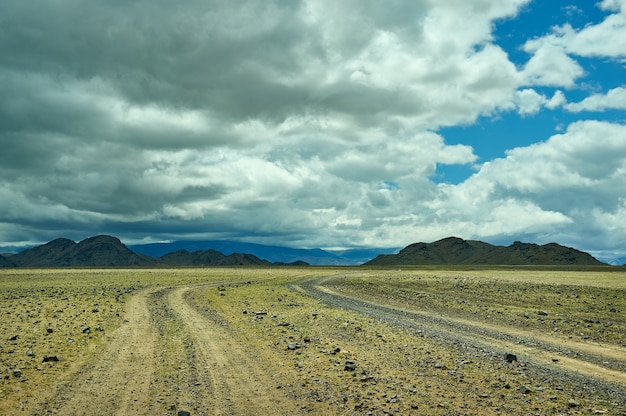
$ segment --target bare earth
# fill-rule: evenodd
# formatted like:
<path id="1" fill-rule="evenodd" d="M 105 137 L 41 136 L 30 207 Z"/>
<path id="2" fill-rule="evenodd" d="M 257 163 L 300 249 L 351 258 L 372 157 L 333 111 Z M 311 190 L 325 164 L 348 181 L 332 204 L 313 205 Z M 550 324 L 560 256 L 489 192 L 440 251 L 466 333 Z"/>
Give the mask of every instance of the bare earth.
<path id="1" fill-rule="evenodd" d="M 332 280 L 333 276 L 308 280 L 293 286 L 298 290 L 302 291 L 327 303 L 333 304 L 384 320 L 399 325 L 417 328 L 431 332 L 437 336 L 443 337 L 469 345 L 478 346 L 482 350 L 497 351 L 502 355 L 509 351 L 523 351 L 518 358 L 546 369 L 554 368 L 554 363 L 558 362 L 560 371 L 581 375 L 626 387 L 626 349 L 620 346 L 583 343 L 549 337 L 529 332 L 481 322 L 438 315 L 424 311 L 394 307 L 352 297 L 338 292 L 323 285 Z"/>
<path id="2" fill-rule="evenodd" d="M 238 344 L 220 324 L 209 319 L 187 304 L 183 295 L 190 287 L 181 288 L 142 291 L 131 298 L 128 303 L 125 323 L 115 331 L 106 350 L 99 354 L 97 360 L 76 371 L 69 381 L 61 382 L 56 390 L 40 407 L 36 414 L 85 415 L 112 415 L 173 414 L 181 409 L 195 415 L 293 414 L 295 405 L 277 394 L 270 376 Z M 184 324 L 183 333 L 192 340 L 182 350 L 193 350 L 192 355 L 180 350 L 174 353 L 190 356 L 187 365 L 174 368 L 176 375 L 168 374 L 157 349 L 167 347 L 159 336 L 159 326 L 166 324 L 163 320 Z M 165 305 L 158 305 L 163 309 L 170 308 L 176 316 L 166 315 L 156 316 L 149 305 L 153 302 L 159 304 L 159 294 L 164 292 Z M 172 386 L 166 382 L 173 377 L 176 385 Z M 186 380 L 175 380 L 182 375 Z M 169 391 L 169 396 L 176 396 L 167 401 Z"/>
<path id="3" fill-rule="evenodd" d="M 188 298 L 208 287 L 215 291 L 217 284 L 143 289 L 127 300 L 124 324 L 110 334 L 106 344 L 93 360 L 78 363 L 50 390 L 31 402 L 26 414 L 91 415 L 114 415 L 175 414 L 188 411 L 192 415 L 294 415 L 307 413 L 303 393 L 293 394 L 299 388 L 283 389 L 282 383 L 243 340 L 208 303 L 191 305 Z M 393 306 L 382 298 L 367 301 L 336 289 L 330 277 L 300 281 L 290 286 L 293 291 L 339 307 L 430 337 L 445 339 L 452 345 L 472 348 L 502 356 L 506 351 L 516 351 L 519 360 L 529 364 L 536 374 L 545 375 L 546 379 L 568 379 L 591 393 L 603 391 L 615 401 L 614 408 L 620 415 L 626 403 L 626 350 L 622 346 L 562 342 L 530 332 L 456 318 L 437 315 L 424 311 Z M 607 413 L 599 410 L 591 413 Z"/>

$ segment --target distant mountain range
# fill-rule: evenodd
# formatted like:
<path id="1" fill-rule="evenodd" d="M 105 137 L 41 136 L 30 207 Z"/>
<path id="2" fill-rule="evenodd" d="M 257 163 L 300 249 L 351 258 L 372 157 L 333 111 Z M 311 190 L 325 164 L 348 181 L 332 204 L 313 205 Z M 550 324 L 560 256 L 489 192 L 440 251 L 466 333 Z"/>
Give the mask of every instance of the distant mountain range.
<path id="1" fill-rule="evenodd" d="M 0 256 L 0 267 L 146 267 L 169 266 L 235 266 L 258 265 L 285 265 L 285 263 L 273 263 L 250 254 L 235 253 L 227 255 L 211 249 L 191 252 L 183 249 L 168 253 L 156 258 L 132 251 L 116 237 L 103 235 L 89 238 L 77 243 L 69 239 L 59 238 L 45 244 L 25 250 L 16 254 Z M 301 261 L 297 261 L 290 264 L 297 265 L 309 265 Z"/>
<path id="2" fill-rule="evenodd" d="M 481 241 L 465 240 L 454 237 L 450 237 L 431 243 L 417 243 L 409 245 L 396 254 L 388 255 L 380 255 L 372 260 L 365 263 L 365 265 L 387 266 L 394 265 L 606 265 L 589 254 L 572 248 L 553 243 L 541 245 L 516 241 L 511 246 L 495 246 Z"/>
<path id="3" fill-rule="evenodd" d="M 392 248 L 351 249 L 343 250 L 324 250 L 319 248 L 309 249 L 296 249 L 287 247 L 223 240 L 204 240 L 202 241 L 177 241 L 162 243 L 156 243 L 136 245 L 129 245 L 129 248 L 136 252 L 155 258 L 180 250 L 186 250 L 190 252 L 209 250 L 215 250 L 227 255 L 231 255 L 235 253 L 247 253 L 271 262 L 288 263 L 300 261 L 315 265 L 357 265 L 365 263 L 380 254 L 390 254 L 398 252 L 400 247 Z"/>
<path id="4" fill-rule="evenodd" d="M 351 265 L 385 266 L 406 265 L 605 265 L 587 253 L 553 243 L 544 245 L 516 242 L 507 247 L 496 246 L 483 242 L 451 237 L 431 243 L 417 243 L 409 245 L 395 254 L 391 254 L 395 249 L 348 250 L 332 252 L 319 249 L 294 249 L 283 247 L 227 241 L 195 241 L 134 245 L 129 248 L 116 237 L 103 235 L 88 238 L 78 243 L 62 238 L 13 254 L 0 255 L 0 267 L 145 267 L 214 266 Z"/>

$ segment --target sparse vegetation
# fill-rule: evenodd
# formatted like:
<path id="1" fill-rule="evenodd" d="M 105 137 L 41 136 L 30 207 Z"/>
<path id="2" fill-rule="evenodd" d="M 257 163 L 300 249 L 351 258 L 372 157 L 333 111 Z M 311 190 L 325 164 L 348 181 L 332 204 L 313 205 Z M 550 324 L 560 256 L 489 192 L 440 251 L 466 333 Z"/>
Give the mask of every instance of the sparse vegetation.
<path id="1" fill-rule="evenodd" d="M 523 359 L 523 343 L 510 353 L 520 355 L 509 362 L 500 352 L 485 350 L 453 338 L 439 337 L 417 327 L 391 324 L 383 318 L 324 303 L 290 285 L 303 279 L 343 274 L 323 286 L 335 292 L 408 311 L 415 310 L 538 336 L 547 335 L 555 342 L 613 346 L 618 353 L 624 351 L 626 316 L 626 277 L 623 272 L 514 270 L 386 270 L 303 268 L 225 268 L 221 269 L 77 270 L 0 270 L 0 414 L 31 414 L 46 407 L 58 387 L 102 354 L 116 337 L 115 328 L 125 325 L 125 303 L 143 289 L 149 289 L 148 309 L 155 336 L 155 364 L 145 396 L 136 398 L 146 412 L 166 413 L 181 409 L 196 410 L 191 414 L 204 414 L 218 388 L 211 376 L 227 370 L 205 363 L 199 339 L 168 296 L 172 287 L 189 286 L 184 298 L 208 322 L 217 324 L 237 346 L 251 360 L 240 364 L 260 367 L 267 375 L 266 394 L 293 404 L 294 414 L 624 414 L 624 384 L 607 385 L 603 377 L 567 376 L 570 369 L 563 360 L 541 368 Z M 626 356 L 611 356 L 608 370 L 624 373 Z M 43 363 L 43 356 L 56 356 L 61 360 Z M 258 410 L 250 403 L 248 411 L 252 415 Z"/>

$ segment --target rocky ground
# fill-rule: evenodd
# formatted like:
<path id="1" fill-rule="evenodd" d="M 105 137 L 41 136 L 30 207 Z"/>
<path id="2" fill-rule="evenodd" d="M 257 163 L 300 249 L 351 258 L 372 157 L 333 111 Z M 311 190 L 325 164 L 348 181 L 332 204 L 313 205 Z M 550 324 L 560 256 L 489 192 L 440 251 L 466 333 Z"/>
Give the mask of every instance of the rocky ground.
<path id="1" fill-rule="evenodd" d="M 59 272 L 21 271 L 25 275 L 0 274 L 1 298 L 0 309 L 0 414 L 167 414 L 177 415 L 313 414 L 420 414 L 437 415 L 488 414 L 517 415 L 540 414 L 626 414 L 626 355 L 624 351 L 625 287 L 610 277 L 569 286 L 580 275 L 571 275 L 552 287 L 518 274 L 521 282 L 488 276 L 455 274 L 308 268 L 300 269 L 205 269 Z M 561 291 L 560 306 L 545 301 L 555 289 Z M 561 323 L 565 311 L 575 324 Z M 579 331 L 589 323 L 595 331 Z M 584 320 L 593 311 L 594 323 Z"/>

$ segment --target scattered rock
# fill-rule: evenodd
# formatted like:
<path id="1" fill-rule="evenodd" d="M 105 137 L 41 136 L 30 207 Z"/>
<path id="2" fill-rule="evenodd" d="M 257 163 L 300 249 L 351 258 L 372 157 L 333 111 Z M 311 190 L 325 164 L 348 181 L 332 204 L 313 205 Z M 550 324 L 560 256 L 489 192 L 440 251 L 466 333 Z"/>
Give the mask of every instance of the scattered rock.
<path id="1" fill-rule="evenodd" d="M 577 401 L 573 399 L 569 399 L 568 402 L 568 406 L 572 408 L 580 406 L 580 403 Z"/>
<path id="2" fill-rule="evenodd" d="M 178 411 L 177 416 L 191 416 L 191 413 L 189 411 L 185 411 L 181 410 L 182 411 Z"/>
<path id="3" fill-rule="evenodd" d="M 350 360 L 346 360 L 344 366 L 344 370 L 347 371 L 355 371 L 356 369 L 356 364 L 354 361 Z"/>
<path id="4" fill-rule="evenodd" d="M 510 363 L 511 363 L 514 361 L 518 361 L 518 359 L 516 355 L 511 353 L 506 353 L 505 356 L 505 360 Z"/>
<path id="5" fill-rule="evenodd" d="M 290 323 L 286 322 L 282 322 L 276 325 L 279 326 L 286 327 L 290 326 Z"/>
<path id="6" fill-rule="evenodd" d="M 523 394 L 529 394 L 533 392 L 534 390 L 531 388 L 525 385 L 521 385 L 518 387 L 518 391 L 519 391 Z"/>
<path id="7" fill-rule="evenodd" d="M 543 311 L 538 311 L 537 314 L 541 316 L 547 316 L 548 314 L 547 312 Z"/>
<path id="8" fill-rule="evenodd" d="M 34 357 L 35 356 L 34 352 L 30 349 L 26 352 L 26 355 L 30 357 Z"/>
<path id="9" fill-rule="evenodd" d="M 50 334 L 54 332 L 55 331 L 51 328 L 47 328 L 46 331 L 49 335 Z"/>
<path id="10" fill-rule="evenodd" d="M 13 375 L 17 378 L 21 378 L 22 374 L 22 371 L 19 369 L 14 369 L 13 371 Z"/>
<path id="11" fill-rule="evenodd" d="M 288 350 L 295 350 L 300 348 L 301 347 L 300 344 L 293 342 L 294 343 L 289 343 L 287 347 Z"/>
<path id="12" fill-rule="evenodd" d="M 58 356 L 54 355 L 56 356 L 44 356 L 43 358 L 43 362 L 58 362 L 59 360 Z"/>
<path id="13" fill-rule="evenodd" d="M 82 333 L 83 333 L 87 334 L 91 332 L 91 328 L 90 327 L 86 325 L 82 325 L 81 328 Z"/>

